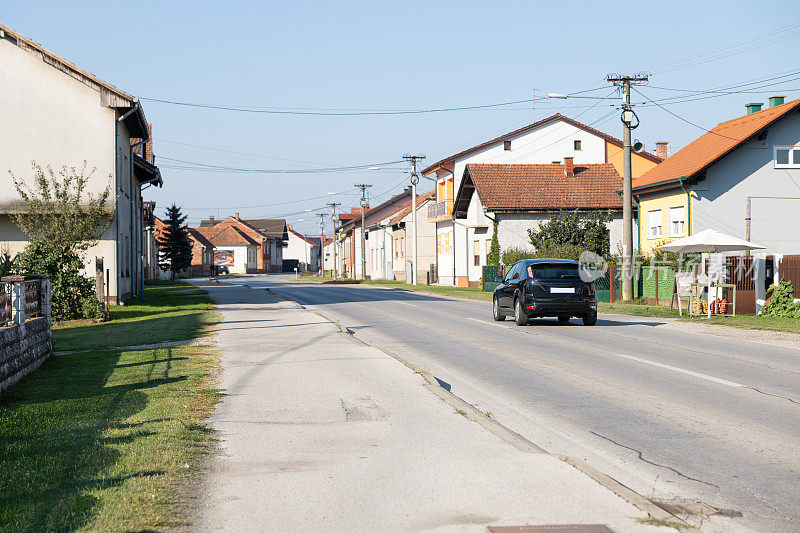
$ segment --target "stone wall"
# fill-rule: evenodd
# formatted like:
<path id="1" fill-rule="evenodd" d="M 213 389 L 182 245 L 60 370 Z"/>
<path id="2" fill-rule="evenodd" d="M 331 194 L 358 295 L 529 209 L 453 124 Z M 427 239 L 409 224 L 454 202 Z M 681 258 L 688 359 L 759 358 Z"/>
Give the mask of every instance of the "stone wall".
<path id="1" fill-rule="evenodd" d="M 47 278 L 13 276 L 2 279 L 3 289 L 10 297 L 11 319 L 5 327 L 0 327 L 0 391 L 7 389 L 42 365 L 52 352 L 51 320 L 50 309 L 50 282 Z M 38 316 L 27 318 L 26 313 L 26 296 L 25 283 L 33 280 L 41 284 L 38 292 L 33 295 L 29 289 L 27 301 L 28 306 L 31 310 L 31 297 L 36 298 L 38 302 Z"/>

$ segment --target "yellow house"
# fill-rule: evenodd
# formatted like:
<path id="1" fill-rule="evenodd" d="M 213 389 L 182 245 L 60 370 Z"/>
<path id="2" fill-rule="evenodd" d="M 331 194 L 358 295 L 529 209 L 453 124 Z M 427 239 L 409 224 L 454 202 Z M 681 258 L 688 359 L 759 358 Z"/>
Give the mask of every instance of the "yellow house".
<path id="1" fill-rule="evenodd" d="M 684 237 L 706 229 L 714 229 L 737 237 L 760 242 L 775 253 L 796 253 L 800 247 L 796 238 L 798 223 L 797 204 L 781 203 L 797 199 L 797 179 L 800 175 L 800 129 L 797 116 L 800 112 L 800 99 L 784 103 L 784 96 L 770 97 L 770 107 L 762 110 L 762 104 L 747 104 L 747 114 L 721 123 L 639 177 L 634 176 L 632 184 L 633 199 L 638 203 L 640 253 L 648 254 L 660 243 Z M 762 216 L 750 215 L 751 199 L 761 200 Z M 750 234 L 754 224 L 756 235 Z"/>

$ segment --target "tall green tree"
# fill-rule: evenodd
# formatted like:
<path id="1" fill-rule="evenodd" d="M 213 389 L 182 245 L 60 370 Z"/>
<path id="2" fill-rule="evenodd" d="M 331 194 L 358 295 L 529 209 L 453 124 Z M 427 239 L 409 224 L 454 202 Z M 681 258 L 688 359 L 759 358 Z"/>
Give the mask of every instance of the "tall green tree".
<path id="1" fill-rule="evenodd" d="M 162 270 L 167 270 L 171 272 L 171 279 L 175 279 L 177 273 L 190 267 L 192 259 L 192 243 L 184 223 L 188 216 L 182 214 L 180 208 L 173 203 L 166 211 L 164 222 L 166 226 L 159 240 L 159 265 Z"/>
<path id="2" fill-rule="evenodd" d="M 17 270 L 26 273 L 48 274 L 52 281 L 52 318 L 57 321 L 78 318 L 89 318 L 99 316 L 100 311 L 96 297 L 93 279 L 83 275 L 84 262 L 82 256 L 100 237 L 108 227 L 114 215 L 110 184 L 98 194 L 87 193 L 86 189 L 96 169 L 89 169 L 86 161 L 81 168 L 64 166 L 58 171 L 47 165 L 44 169 L 34 161 L 32 165 L 33 175 L 31 179 L 22 179 L 11 173 L 14 185 L 20 197 L 20 210 L 11 218 L 29 238 L 29 243 L 18 258 Z"/>
<path id="3" fill-rule="evenodd" d="M 500 262 L 500 249 L 498 235 L 498 225 L 497 220 L 493 220 L 493 235 L 491 241 L 490 249 L 487 255 L 487 265 L 498 265 Z"/>

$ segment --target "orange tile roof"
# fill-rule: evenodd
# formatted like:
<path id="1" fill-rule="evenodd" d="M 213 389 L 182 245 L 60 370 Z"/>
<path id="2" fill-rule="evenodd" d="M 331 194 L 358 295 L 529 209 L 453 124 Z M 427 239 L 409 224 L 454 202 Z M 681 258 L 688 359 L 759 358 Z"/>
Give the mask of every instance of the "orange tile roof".
<path id="1" fill-rule="evenodd" d="M 639 177 L 634 179 L 632 183 L 633 188 L 638 189 L 694 177 L 719 160 L 765 128 L 800 106 L 800 99 L 798 99 L 730 120 L 721 123 Z"/>
<path id="2" fill-rule="evenodd" d="M 568 117 L 558 113 L 551 116 L 495 138 L 462 151 L 434 163 L 422 171 L 422 175 L 427 175 L 441 166 L 463 156 L 496 143 L 510 139 L 515 136 L 526 132 L 542 125 L 559 120 L 563 121 L 583 130 L 594 134 L 620 147 L 623 145 L 622 141 L 614 137 Z M 663 160 L 655 155 L 645 151 L 637 153 L 641 156 L 655 162 L 660 162 Z"/>
<path id="3" fill-rule="evenodd" d="M 191 239 L 195 241 L 205 247 L 212 248 L 214 247 L 213 243 L 200 231 L 196 228 L 189 227 L 188 230 Z"/>
<path id="4" fill-rule="evenodd" d="M 391 225 L 398 224 L 400 221 L 411 213 L 412 205 L 410 199 L 409 202 L 402 207 L 396 215 L 389 221 L 387 225 Z M 418 210 L 420 205 L 434 196 L 436 191 L 432 190 L 417 197 L 417 204 Z"/>
<path id="5" fill-rule="evenodd" d="M 474 189 L 478 193 L 481 203 L 490 210 L 511 210 L 532 211 L 570 209 L 622 209 L 622 200 L 616 192 L 622 185 L 622 180 L 612 163 L 574 165 L 574 176 L 567 178 L 563 164 L 470 164 L 466 166 L 463 179 L 455 201 L 454 209 L 458 219 L 465 216 Z"/>
<path id="6" fill-rule="evenodd" d="M 258 246 L 260 243 L 251 238 L 236 226 L 230 225 L 230 226 L 207 228 L 194 228 L 199 233 L 208 239 L 215 247 L 222 246 Z"/>

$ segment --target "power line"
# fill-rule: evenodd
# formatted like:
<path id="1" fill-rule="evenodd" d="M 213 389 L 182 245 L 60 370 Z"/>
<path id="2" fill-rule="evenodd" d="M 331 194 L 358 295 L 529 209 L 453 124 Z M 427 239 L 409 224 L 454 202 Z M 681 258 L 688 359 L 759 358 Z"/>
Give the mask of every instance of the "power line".
<path id="1" fill-rule="evenodd" d="M 368 164 L 347 166 L 321 168 L 301 169 L 252 169 L 221 166 L 161 156 L 160 155 L 159 159 L 188 164 L 196 166 L 198 168 L 189 167 L 183 168 L 187 170 L 192 170 L 212 172 L 229 172 L 244 173 L 267 174 L 301 174 L 340 172 L 346 172 L 360 170 L 369 170 L 373 167 L 381 167 L 394 164 L 402 163 L 402 160 Z"/>
<path id="2" fill-rule="evenodd" d="M 501 108 L 505 106 L 533 102 L 532 98 L 489 104 L 455 107 L 406 110 L 345 111 L 297 110 L 299 108 L 270 108 L 250 106 L 237 106 L 197 103 L 142 97 L 141 100 L 180 106 L 250 113 L 286 115 L 319 116 L 366 116 L 422 114 L 472 110 L 496 108 Z M 544 97 L 538 100 L 545 100 Z"/>
<path id="3" fill-rule="evenodd" d="M 761 48 L 799 37 L 800 31 L 796 31 L 800 26 L 800 20 L 787 25 L 726 45 L 673 60 L 654 65 L 644 70 L 659 74 L 691 67 Z"/>
<path id="4" fill-rule="evenodd" d="M 703 127 L 680 116 L 671 111 L 662 105 L 654 101 L 647 96 L 642 93 L 637 89 L 633 88 L 636 93 L 645 98 L 652 103 L 668 113 L 673 116 L 684 122 L 709 133 L 725 138 L 737 141 L 742 141 L 742 139 L 733 138 L 708 129 Z"/>

